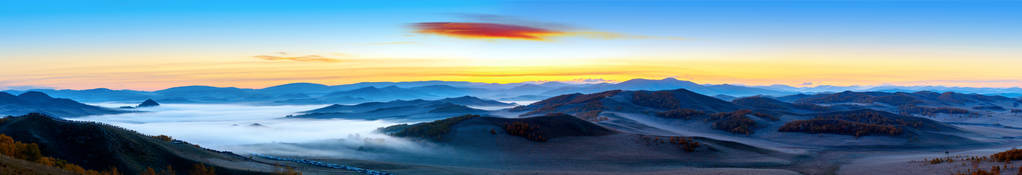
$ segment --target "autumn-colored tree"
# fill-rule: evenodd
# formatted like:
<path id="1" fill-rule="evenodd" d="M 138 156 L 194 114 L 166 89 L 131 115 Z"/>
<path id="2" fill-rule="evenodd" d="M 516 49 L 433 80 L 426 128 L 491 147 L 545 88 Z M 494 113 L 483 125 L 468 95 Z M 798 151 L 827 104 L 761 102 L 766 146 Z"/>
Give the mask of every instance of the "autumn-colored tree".
<path id="1" fill-rule="evenodd" d="M 663 109 L 677 109 L 681 107 L 680 101 L 677 99 L 671 91 L 637 91 L 632 94 L 632 102 L 638 105 L 656 108 Z"/>
<path id="2" fill-rule="evenodd" d="M 176 175 L 176 173 L 171 165 L 166 165 L 168 166 L 159 173 L 161 175 Z"/>
<path id="3" fill-rule="evenodd" d="M 686 152 L 694 152 L 696 148 L 700 147 L 700 144 L 689 137 L 672 136 L 664 138 L 661 136 L 653 136 L 639 135 L 639 139 L 644 142 L 648 145 L 652 145 L 667 144 L 676 146 Z"/>
<path id="4" fill-rule="evenodd" d="M 510 135 L 524 137 L 527 139 L 532 141 L 543 142 L 547 141 L 548 137 L 544 137 L 544 134 L 540 132 L 539 126 L 531 126 L 527 123 L 523 122 L 513 122 L 504 124 L 505 133 L 506 131 Z"/>
<path id="5" fill-rule="evenodd" d="M 761 118 L 766 119 L 773 121 L 778 121 L 781 120 L 777 117 L 771 114 L 760 112 L 756 112 L 751 115 Z"/>
<path id="6" fill-rule="evenodd" d="M 1012 149 L 1002 152 L 996 153 L 990 156 L 992 158 L 996 161 L 1005 162 L 1015 160 L 1022 160 L 1022 149 Z"/>
<path id="7" fill-rule="evenodd" d="M 398 125 L 382 128 L 380 129 L 386 131 L 394 130 L 395 132 L 387 134 L 392 136 L 403 137 L 412 137 L 438 140 L 443 139 L 442 136 L 450 132 L 452 126 L 462 121 L 478 117 L 481 117 L 478 115 L 465 115 L 463 116 L 453 117 L 441 120 L 430 122 L 421 123 L 413 125 Z"/>
<path id="8" fill-rule="evenodd" d="M 756 122 L 750 118 L 746 116 L 753 112 L 750 110 L 739 110 L 731 112 L 724 112 L 711 114 L 706 120 L 715 122 L 711 125 L 715 129 L 726 131 L 733 133 L 740 134 L 751 135 L 753 131 L 752 130 L 756 128 Z"/>
<path id="9" fill-rule="evenodd" d="M 872 135 L 900 135 L 904 131 L 896 126 L 870 124 L 832 119 L 811 119 L 809 120 L 800 120 L 792 121 L 783 125 L 779 130 L 781 132 L 804 132 L 813 134 L 820 133 L 826 133 L 848 135 L 852 135 L 858 137 Z"/>
<path id="10" fill-rule="evenodd" d="M 945 114 L 955 115 L 962 116 L 971 116 L 978 115 L 968 110 L 959 108 L 947 107 L 924 107 L 913 105 L 903 105 L 899 107 L 899 113 L 905 115 L 915 114 L 932 117 L 942 113 Z"/>
<path id="11" fill-rule="evenodd" d="M 696 116 L 700 116 L 705 114 L 705 112 L 697 110 L 691 109 L 679 108 L 657 113 L 656 115 L 657 117 L 668 118 L 680 119 L 689 120 Z"/>
<path id="12" fill-rule="evenodd" d="M 208 167 L 203 164 L 199 163 L 201 164 L 194 164 L 192 169 L 189 173 L 189 175 L 216 175 L 214 167 Z"/>
<path id="13" fill-rule="evenodd" d="M 273 174 L 280 175 L 301 175 L 302 173 L 295 170 L 293 167 L 282 166 L 278 169 L 279 171 Z"/>
<path id="14" fill-rule="evenodd" d="M 63 169 L 71 172 L 75 174 L 86 174 L 86 170 L 83 168 L 77 165 L 70 164 L 64 166 Z"/>
<path id="15" fill-rule="evenodd" d="M 147 167 L 146 170 L 139 174 L 142 175 L 157 175 L 155 170 L 151 167 Z"/>
<path id="16" fill-rule="evenodd" d="M 47 166 L 63 169 L 75 174 L 88 175 L 119 175 L 119 171 L 115 168 L 108 171 L 101 172 L 93 170 L 88 170 L 74 164 L 68 163 L 66 161 L 50 157 L 44 156 L 38 145 L 34 143 L 25 143 L 16 141 L 11 137 L 0 133 L 0 154 L 23 160 L 32 161 Z"/>
<path id="17" fill-rule="evenodd" d="M 19 159 L 27 160 L 32 161 L 39 161 L 43 157 L 42 153 L 37 144 L 33 143 L 25 143 L 14 141 L 13 138 L 6 135 L 0 134 L 0 154 L 10 156 Z"/>
<path id="18" fill-rule="evenodd" d="M 153 137 L 158 139 L 161 140 L 169 142 L 174 140 L 173 139 L 173 138 L 169 136 L 163 135 L 159 135 L 157 136 L 153 136 Z"/>

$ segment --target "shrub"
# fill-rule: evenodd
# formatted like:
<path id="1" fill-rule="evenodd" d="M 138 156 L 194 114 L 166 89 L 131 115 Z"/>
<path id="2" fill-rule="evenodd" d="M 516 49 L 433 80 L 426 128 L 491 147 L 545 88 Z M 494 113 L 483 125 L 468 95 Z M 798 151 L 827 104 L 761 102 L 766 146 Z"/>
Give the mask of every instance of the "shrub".
<path id="1" fill-rule="evenodd" d="M 194 164 L 192 169 L 189 173 L 189 175 L 216 175 L 215 170 L 213 167 L 208 167 L 203 164 Z"/>
<path id="2" fill-rule="evenodd" d="M 991 156 L 994 160 L 1004 162 L 1016 160 L 1022 160 L 1022 150 L 1018 149 L 1013 149 L 1009 150 L 991 155 Z"/>
<path id="3" fill-rule="evenodd" d="M 1006 111 L 1007 109 L 1003 107 L 995 105 L 988 105 L 984 106 L 977 106 L 972 108 L 972 109 L 981 110 L 1001 111 Z"/>
<path id="4" fill-rule="evenodd" d="M 153 136 L 154 138 L 168 142 L 174 141 L 173 140 L 173 138 L 169 136 L 163 135 L 159 135 L 157 136 Z"/>
<path id="5" fill-rule="evenodd" d="M 771 121 L 778 121 L 781 120 L 777 117 L 771 114 L 759 112 L 756 112 L 751 115 L 761 118 L 766 119 L 767 119 Z"/>
<path id="6" fill-rule="evenodd" d="M 291 167 L 281 167 L 278 171 L 278 172 L 273 173 L 276 175 L 302 175 L 302 173 L 298 171 Z"/>
<path id="7" fill-rule="evenodd" d="M 671 136 L 666 138 L 659 136 L 653 136 L 639 135 L 639 138 L 648 145 L 651 144 L 668 144 L 676 146 L 686 152 L 694 152 L 696 148 L 700 147 L 700 143 L 696 142 L 693 138 L 689 137 Z"/>
<path id="8" fill-rule="evenodd" d="M 671 91 L 635 91 L 632 96 L 632 102 L 638 105 L 656 108 L 663 109 L 676 109 L 681 107 L 679 100 L 675 98 Z"/>
<path id="9" fill-rule="evenodd" d="M 849 121 L 870 124 L 883 125 L 900 126 L 918 128 L 924 127 L 924 121 L 927 119 L 900 116 L 893 114 L 870 110 L 861 110 L 848 112 L 826 114 L 817 116 L 816 119 L 831 119 Z"/>
<path id="10" fill-rule="evenodd" d="M 902 129 L 888 125 L 880 125 L 855 122 L 833 119 L 811 119 L 809 120 L 799 120 L 790 122 L 783 125 L 779 130 L 781 132 L 802 132 L 814 134 L 819 133 L 825 133 L 847 135 L 852 135 L 858 137 L 872 135 L 899 135 L 903 133 Z"/>
<path id="11" fill-rule="evenodd" d="M 899 107 L 899 113 L 904 114 L 916 114 L 926 116 L 934 116 L 941 113 L 945 114 L 958 115 L 962 115 L 973 116 L 978 115 L 968 110 L 959 108 L 947 107 L 923 107 L 912 105 L 903 105 Z"/>
<path id="12" fill-rule="evenodd" d="M 31 161 L 38 161 L 43 157 L 42 153 L 37 144 L 33 143 L 24 143 L 12 140 L 14 139 L 6 135 L 0 134 L 0 152 L 4 155 L 10 156 L 15 158 L 20 159 Z"/>
<path id="13" fill-rule="evenodd" d="M 119 172 L 115 167 L 110 170 L 101 172 L 94 170 L 88 170 L 74 164 L 68 163 L 64 160 L 44 156 L 36 143 L 25 143 L 13 140 L 13 138 L 3 134 L 0 134 L 0 154 L 19 159 L 35 162 L 40 164 L 65 170 L 75 174 L 86 175 L 119 175 Z"/>
<path id="14" fill-rule="evenodd" d="M 707 119 L 714 121 L 712 127 L 715 129 L 721 130 L 737 134 L 743 134 L 748 135 L 752 134 L 756 126 L 756 122 L 750 118 L 745 116 L 753 112 L 750 110 L 738 110 L 731 112 L 724 112 L 712 114 L 711 113 L 710 118 Z"/>
<path id="15" fill-rule="evenodd" d="M 399 137 L 412 137 L 436 140 L 442 139 L 441 137 L 449 132 L 451 128 L 450 127 L 462 121 L 481 116 L 478 115 L 465 115 L 463 116 L 453 117 L 446 119 L 431 122 L 421 123 L 413 125 L 401 124 L 403 125 L 396 125 L 378 129 L 384 132 L 389 132 L 388 135 Z"/>
<path id="16" fill-rule="evenodd" d="M 706 113 L 698 110 L 680 108 L 682 109 L 675 109 L 662 112 L 658 112 L 656 115 L 657 117 L 668 118 L 680 119 L 689 120 L 696 116 L 700 116 L 705 114 Z"/>
<path id="17" fill-rule="evenodd" d="M 529 126 L 528 123 L 523 122 L 519 122 L 515 122 L 509 123 L 504 124 L 504 129 L 509 135 L 520 136 L 532 141 L 543 142 L 547 141 L 548 137 L 545 137 L 543 133 L 540 131 L 538 126 Z"/>

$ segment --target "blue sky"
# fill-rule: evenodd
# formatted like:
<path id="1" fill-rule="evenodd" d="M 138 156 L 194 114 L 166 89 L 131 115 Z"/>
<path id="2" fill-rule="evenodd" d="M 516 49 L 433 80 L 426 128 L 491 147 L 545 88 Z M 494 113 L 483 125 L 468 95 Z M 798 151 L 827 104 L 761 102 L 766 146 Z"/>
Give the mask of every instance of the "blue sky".
<path id="1" fill-rule="evenodd" d="M 40 85 L 73 88 L 97 87 L 105 84 L 71 82 L 137 82 L 146 77 L 118 77 L 110 74 L 124 72 L 153 76 L 172 73 L 189 75 L 154 82 L 123 85 L 123 88 L 152 88 L 191 83 L 258 87 L 281 82 L 250 82 L 203 79 L 201 75 L 212 71 L 181 68 L 159 72 L 134 70 L 141 66 L 172 64 L 232 64 L 221 69 L 254 70 L 261 66 L 243 66 L 258 61 L 251 56 L 283 52 L 295 55 L 314 55 L 344 59 L 381 59 L 375 63 L 313 66 L 288 64 L 291 70 L 308 67 L 306 74 L 288 74 L 298 80 L 329 83 L 341 83 L 366 80 L 467 80 L 489 82 L 504 82 L 534 80 L 571 80 L 571 76 L 501 78 L 430 76 L 415 78 L 393 78 L 405 73 L 389 72 L 384 76 L 361 79 L 318 79 L 311 75 L 329 73 L 312 71 L 363 68 L 393 69 L 390 59 L 455 59 L 454 63 L 437 63 L 423 68 L 442 73 L 441 67 L 480 69 L 498 67 L 506 71 L 528 70 L 543 73 L 554 73 L 556 68 L 608 66 L 617 69 L 652 69 L 647 71 L 632 71 L 624 75 L 588 75 L 573 78 L 602 78 L 611 79 L 677 77 L 708 83 L 773 84 L 876 84 L 938 80 L 987 80 L 1022 79 L 1022 71 L 1009 70 L 1006 66 L 967 65 L 960 68 L 941 68 L 974 61 L 993 63 L 1017 63 L 1022 45 L 1022 2 L 1017 1 L 581 1 L 196 1 L 2 1 L 0 5 L 0 59 L 19 67 L 46 67 L 47 75 L 25 74 L 23 69 L 0 70 L 0 78 L 9 85 Z M 495 39 L 470 39 L 418 33 L 410 25 L 425 22 L 470 22 L 521 25 L 570 33 L 544 41 L 530 41 Z M 755 66 L 774 62 L 779 64 L 827 67 L 832 70 L 796 71 Z M 583 36 L 584 32 L 608 33 L 627 37 L 609 39 Z M 996 84 L 932 84 L 974 86 L 1019 86 L 1017 82 Z M 937 67 L 932 69 L 895 70 L 907 66 Z M 68 83 L 52 82 L 55 77 L 70 77 Z M 119 71 L 95 72 L 97 66 Z M 876 75 L 860 69 L 875 69 Z M 749 70 L 736 72 L 727 69 Z"/>

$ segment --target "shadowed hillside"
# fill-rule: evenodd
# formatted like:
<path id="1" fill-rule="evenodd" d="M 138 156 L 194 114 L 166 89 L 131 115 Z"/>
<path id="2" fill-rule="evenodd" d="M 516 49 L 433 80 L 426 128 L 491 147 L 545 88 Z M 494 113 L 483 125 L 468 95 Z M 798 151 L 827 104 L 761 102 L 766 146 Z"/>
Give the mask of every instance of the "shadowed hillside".
<path id="1" fill-rule="evenodd" d="M 796 103 L 828 104 L 839 103 L 880 103 L 894 106 L 911 105 L 931 105 L 935 106 L 948 105 L 985 104 L 990 104 L 1002 102 L 1018 102 L 1018 99 L 1014 99 L 1001 96 L 991 96 L 975 94 L 965 94 L 950 92 L 940 93 L 925 91 L 911 93 L 899 92 L 892 93 L 884 92 L 859 92 L 845 91 L 840 93 L 803 96 L 797 99 Z"/>
<path id="2" fill-rule="evenodd" d="M 555 89 L 542 93 L 548 95 L 553 95 L 573 93 L 594 93 L 615 90 L 639 90 L 656 91 L 676 89 L 687 89 L 701 94 L 716 95 L 724 94 L 734 96 L 769 95 L 785 95 L 793 93 L 765 89 L 752 87 L 740 86 L 724 84 L 718 85 L 703 85 L 688 81 L 679 80 L 674 78 L 666 78 L 661 80 L 645 79 L 634 79 L 614 84 L 610 83 L 606 83 L 578 86 L 569 86 Z"/>
<path id="3" fill-rule="evenodd" d="M 77 102 L 73 100 L 60 98 L 53 98 L 42 92 L 26 92 L 20 95 L 16 96 L 6 93 L 0 91 L 0 115 L 22 115 L 30 113 L 43 113 L 59 117 L 76 117 L 88 115 L 109 114 L 126 113 L 124 111 L 88 105 Z"/>
<path id="4" fill-rule="evenodd" d="M 527 112 L 522 116 L 538 115 L 550 113 L 563 113 L 575 115 L 583 119 L 591 121 L 600 121 L 599 114 L 605 111 L 634 112 L 661 111 L 677 109 L 689 109 L 707 112 L 721 112 L 737 110 L 739 106 L 719 99 L 699 94 L 683 89 L 675 90 L 651 91 L 625 91 L 617 90 L 591 94 L 572 94 L 557 96 L 525 106 L 520 106 L 510 110 L 514 112 Z"/>
<path id="5" fill-rule="evenodd" d="M 8 135 L 17 141 L 38 144 L 42 154 L 76 164 L 88 169 L 104 170 L 114 167 L 124 174 L 140 174 L 148 168 L 163 169 L 168 166 L 173 167 L 179 172 L 187 172 L 197 165 L 209 165 L 216 169 L 216 174 L 264 174 L 257 171 L 272 172 L 274 166 L 255 162 L 243 157 L 229 153 L 219 152 L 205 149 L 184 142 L 173 140 L 166 136 L 158 137 L 145 136 L 132 131 L 108 125 L 98 123 L 69 121 L 55 118 L 40 114 L 30 114 L 25 116 L 0 118 L 0 134 Z M 241 169 L 258 170 L 256 171 L 246 171 Z"/>
<path id="6" fill-rule="evenodd" d="M 454 125 L 467 121 L 477 124 L 493 126 L 503 128 L 504 132 L 508 134 L 525 138 L 529 140 L 541 142 L 554 138 L 572 136 L 601 136 L 615 133 L 615 132 L 566 114 L 551 114 L 543 116 L 524 118 L 508 118 L 486 117 L 475 115 L 467 115 L 411 125 L 404 124 L 391 126 L 379 129 L 379 131 L 393 136 L 426 139 L 437 141 L 442 141 L 444 136 L 449 133 Z"/>
<path id="7" fill-rule="evenodd" d="M 807 120 L 798 120 L 787 123 L 778 130 L 784 132 L 824 133 L 860 136 L 877 135 L 900 136 L 907 133 L 912 135 L 919 134 L 913 130 L 936 131 L 956 131 L 956 128 L 934 121 L 922 118 L 894 114 L 886 112 L 865 109 L 865 110 L 848 111 L 818 114 L 815 118 Z"/>
<path id="8" fill-rule="evenodd" d="M 774 111 L 783 113 L 792 112 L 796 113 L 811 112 L 821 112 L 831 110 L 830 108 L 823 106 L 812 104 L 801 103 L 793 104 L 770 98 L 761 96 L 754 96 L 752 97 L 748 97 L 740 98 L 732 100 L 732 103 L 753 109 L 768 111 Z"/>
<path id="9" fill-rule="evenodd" d="M 386 102 L 373 102 L 354 105 L 341 105 L 337 104 L 321 108 L 303 112 L 303 114 L 289 117 L 296 118 L 336 118 L 359 119 L 399 119 L 422 120 L 433 120 L 446 117 L 469 114 L 486 114 L 490 112 L 473 108 L 467 106 L 510 106 L 513 104 L 470 97 L 459 97 L 457 98 L 448 98 L 437 100 L 412 100 L 410 101 L 398 100 Z"/>

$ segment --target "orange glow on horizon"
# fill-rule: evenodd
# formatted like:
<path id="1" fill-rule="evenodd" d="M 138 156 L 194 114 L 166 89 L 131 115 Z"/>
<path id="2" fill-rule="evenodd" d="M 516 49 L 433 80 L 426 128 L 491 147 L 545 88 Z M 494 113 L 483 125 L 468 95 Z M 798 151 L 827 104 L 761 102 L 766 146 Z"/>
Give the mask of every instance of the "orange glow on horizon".
<path id="1" fill-rule="evenodd" d="M 729 84 L 762 85 L 783 84 L 800 87 L 804 83 L 816 85 L 933 85 L 979 87 L 1013 87 L 1022 85 L 1022 75 L 1012 66 L 1022 64 L 1022 60 L 1004 60 L 1003 64 L 986 64 L 956 59 L 903 59 L 844 61 L 820 59 L 688 59 L 647 58 L 585 59 L 505 59 L 353 59 L 342 62 L 270 61 L 250 57 L 221 61 L 199 61 L 154 63 L 145 61 L 127 62 L 111 65 L 77 65 L 73 67 L 51 67 L 44 70 L 30 69 L 32 65 L 14 66 L 10 69 L 0 70 L 0 87 L 13 86 L 43 86 L 71 89 L 109 88 L 116 89 L 158 90 L 176 86 L 203 85 L 226 87 L 259 88 L 288 83 L 307 82 L 332 85 L 362 82 L 443 80 L 491 83 L 510 83 L 540 81 L 575 81 L 585 79 L 595 79 L 612 82 L 618 82 L 636 78 L 659 79 L 669 77 L 707 84 Z"/>

